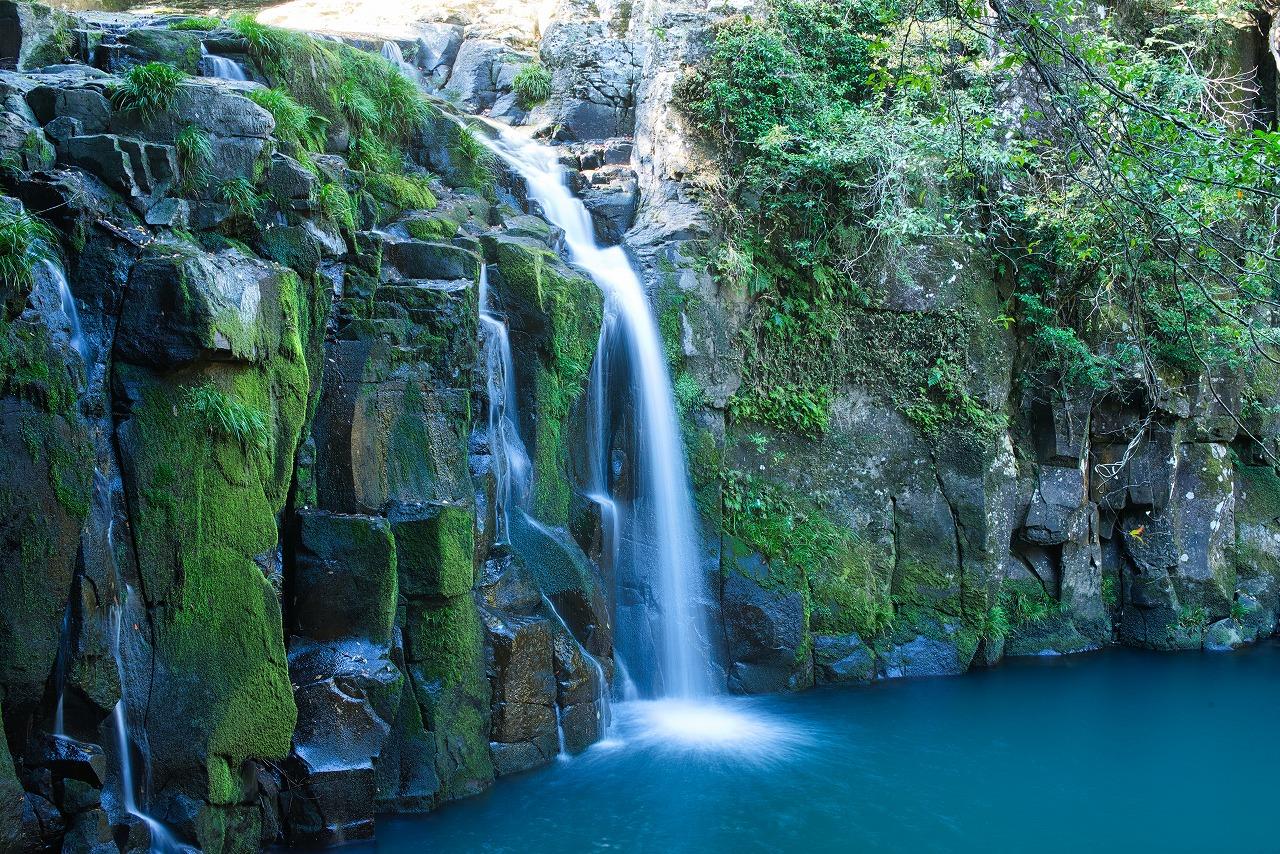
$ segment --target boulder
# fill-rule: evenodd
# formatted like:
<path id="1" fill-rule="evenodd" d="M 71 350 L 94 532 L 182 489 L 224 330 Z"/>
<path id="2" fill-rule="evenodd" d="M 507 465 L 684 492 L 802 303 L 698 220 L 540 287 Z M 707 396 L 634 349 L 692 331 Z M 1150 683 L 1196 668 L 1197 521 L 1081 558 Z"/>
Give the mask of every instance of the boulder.
<path id="1" fill-rule="evenodd" d="M 813 636 L 815 675 L 818 682 L 825 683 L 848 683 L 867 684 L 875 677 L 876 664 L 874 651 L 855 633 L 845 635 L 817 635 Z"/>
<path id="2" fill-rule="evenodd" d="M 120 40 L 122 45 L 116 56 L 116 62 L 120 70 L 139 64 L 158 62 L 174 66 L 191 75 L 197 75 L 202 54 L 202 34 L 196 31 L 176 30 L 162 27 L 140 27 L 128 30 Z"/>
<path id="3" fill-rule="evenodd" d="M 734 691 L 748 694 L 765 693 L 803 687 L 798 681 L 803 672 L 798 660 L 806 635 L 804 599 L 799 591 L 780 588 L 772 577 L 768 563 L 737 540 L 731 540 L 723 552 L 723 559 L 729 561 L 721 598 L 727 643 L 730 684 Z"/>
<path id="4" fill-rule="evenodd" d="M 281 335 L 278 318 L 263 315 L 263 304 L 273 304 L 281 286 L 281 269 L 233 250 L 211 255 L 188 245 L 164 244 L 147 249 L 136 263 L 129 278 L 129 297 L 121 316 L 118 344 L 120 356 L 134 364 L 170 368 L 202 359 L 257 361 L 268 358 Z"/>
<path id="5" fill-rule="evenodd" d="M 463 41 L 463 27 L 454 24 L 440 23 L 419 23 L 416 27 L 417 37 L 417 51 L 413 58 L 414 64 L 428 76 L 442 69 L 447 70 L 454 62 Z"/>
<path id="6" fill-rule="evenodd" d="M 383 245 L 384 264 L 382 272 L 384 282 L 398 279 L 419 280 L 453 280 L 464 279 L 474 281 L 478 279 L 481 260 L 473 253 L 457 245 L 413 240 L 384 240 Z"/>
<path id="7" fill-rule="evenodd" d="M 385 518 L 335 514 L 317 510 L 303 509 L 296 514 L 295 569 L 291 586 L 292 600 L 289 610 L 293 632 L 318 641 L 361 639 L 378 646 L 390 647 L 397 591 L 396 544 L 392 537 L 390 524 Z"/>
<path id="8" fill-rule="evenodd" d="M 891 647 L 883 656 L 881 671 L 884 678 L 920 677 L 957 675 L 968 670 L 968 661 L 963 660 L 956 643 L 922 636 L 918 636 L 909 642 Z"/>

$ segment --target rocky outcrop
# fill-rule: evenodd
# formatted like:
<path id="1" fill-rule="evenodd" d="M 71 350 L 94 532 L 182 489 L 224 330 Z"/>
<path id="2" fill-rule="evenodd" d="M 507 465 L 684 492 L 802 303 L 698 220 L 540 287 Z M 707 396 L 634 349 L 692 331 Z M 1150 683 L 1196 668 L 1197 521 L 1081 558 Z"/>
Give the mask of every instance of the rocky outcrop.
<path id="1" fill-rule="evenodd" d="M 5 213 L 42 211 L 53 229 L 44 261 L 32 250 L 29 279 L 2 282 L 0 428 L 12 462 L 0 476 L 0 550 L 12 570 L 0 584 L 16 607 L 0 620 L 0 685 L 9 752 L 0 756 L 4 850 L 145 848 L 153 831 L 142 811 L 181 840 L 209 850 L 252 850 L 272 843 L 325 844 L 371 836 L 379 811 L 420 812 L 485 789 L 495 777 L 549 762 L 561 746 L 577 752 L 600 736 L 609 621 L 596 567 L 565 529 L 582 504 L 569 435 L 600 326 L 599 292 L 558 259 L 551 230 L 465 153 L 458 126 L 434 107 L 410 150 L 445 174 L 411 197 L 428 208 L 410 211 L 367 193 L 343 156 L 310 154 L 279 138 L 272 114 L 247 97 L 257 85 L 191 77 L 179 83 L 163 110 L 144 117 L 111 97 L 121 71 L 151 61 L 195 71 L 202 43 L 224 52 L 249 49 L 231 36 L 125 23 L 108 32 L 97 68 L 67 64 L 43 71 L 2 72 Z M 483 429 L 488 390 L 477 342 L 477 286 L 486 264 L 520 352 L 529 444 L 537 458 L 537 510 L 553 528 L 530 528 L 521 548 L 493 542 L 492 475 Z M 24 70 L 57 15 L 20 5 L 19 40 L 5 47 Z M 437 65 L 450 69 L 460 53 L 444 30 Z M 198 180 L 192 180 L 190 138 L 208 145 Z M 121 719 L 134 776 L 126 778 L 118 744 Z M 337 216 L 324 194 L 360 200 Z M 484 84 L 509 89 L 511 70 Z"/>

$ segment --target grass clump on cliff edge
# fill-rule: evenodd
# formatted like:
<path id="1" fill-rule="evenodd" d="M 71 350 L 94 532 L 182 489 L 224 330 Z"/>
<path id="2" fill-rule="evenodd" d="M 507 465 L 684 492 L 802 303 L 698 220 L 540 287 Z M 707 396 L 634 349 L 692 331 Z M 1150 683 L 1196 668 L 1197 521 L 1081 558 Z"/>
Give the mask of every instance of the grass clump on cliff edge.
<path id="1" fill-rule="evenodd" d="M 12 295 L 25 294 L 32 286 L 35 265 L 42 260 L 53 257 L 54 232 L 36 217 L 23 211 L 16 211 L 5 205 L 0 205 L 0 289 L 0 306 Z"/>
<path id="2" fill-rule="evenodd" d="M 165 112 L 171 108 L 180 86 L 189 77 L 186 73 L 170 64 L 159 62 L 150 62 L 130 68 L 121 81 L 115 85 L 112 98 L 113 106 L 120 111 L 135 111 L 145 121 Z"/>
<path id="3" fill-rule="evenodd" d="M 320 152 L 324 150 L 328 120 L 297 101 L 286 91 L 277 88 L 267 89 L 258 89 L 248 93 L 248 98 L 272 114 L 275 121 L 275 134 L 293 154 L 304 157 L 308 153 Z"/>
<path id="4" fill-rule="evenodd" d="M 213 161 L 213 154 L 211 141 L 207 133 L 197 126 L 192 125 L 184 128 L 177 135 L 175 144 L 182 187 L 189 191 L 197 191 L 207 186 L 211 178 L 211 168 Z"/>
<path id="5" fill-rule="evenodd" d="M 222 19 L 211 16 L 195 16 L 168 23 L 169 29 L 177 31 L 210 31 L 222 27 Z"/>
<path id="6" fill-rule="evenodd" d="M 550 72 L 539 63 L 531 63 L 522 67 L 517 73 L 512 83 L 512 87 L 519 105 L 523 109 L 528 110 L 546 101 L 552 93 L 552 78 Z"/>
<path id="7" fill-rule="evenodd" d="M 261 411 L 236 401 L 209 382 L 188 390 L 185 402 L 186 409 L 204 424 L 210 433 L 233 439 L 246 451 L 264 451 L 269 447 L 272 433 L 266 417 Z"/>
<path id="8" fill-rule="evenodd" d="M 261 24 L 248 15 L 234 17 L 229 25 L 249 42 L 251 55 L 275 88 L 250 96 L 276 116 L 279 136 L 302 154 L 322 151 L 336 139 L 349 139 L 346 154 L 352 167 L 352 183 L 380 218 L 408 209 L 435 207 L 435 197 L 429 188 L 430 176 L 407 169 L 403 152 L 418 140 L 428 113 L 427 104 L 416 84 L 385 58 L 339 43 L 316 40 L 304 35 Z"/>

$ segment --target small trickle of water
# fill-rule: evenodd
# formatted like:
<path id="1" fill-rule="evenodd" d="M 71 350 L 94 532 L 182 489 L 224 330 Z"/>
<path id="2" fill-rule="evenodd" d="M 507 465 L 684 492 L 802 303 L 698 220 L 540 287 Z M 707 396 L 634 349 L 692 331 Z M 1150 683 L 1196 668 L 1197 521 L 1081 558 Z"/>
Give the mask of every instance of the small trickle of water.
<path id="1" fill-rule="evenodd" d="M 248 79 L 244 69 L 240 64 L 228 58 L 214 54 L 209 53 L 202 44 L 201 49 L 202 54 L 201 65 L 203 76 L 233 81 L 244 81 Z"/>
<path id="2" fill-rule="evenodd" d="M 420 80 L 420 70 L 414 65 L 406 61 L 401 48 L 398 43 L 391 41 L 384 41 L 381 46 L 380 53 L 386 60 L 398 68 L 411 80 Z"/>
<path id="3" fill-rule="evenodd" d="M 68 281 L 61 267 L 48 259 L 41 262 L 58 289 L 60 297 L 61 310 L 68 320 L 70 331 L 70 343 L 88 366 L 89 363 L 88 344 L 82 332 L 74 297 L 70 289 Z"/>
<path id="4" fill-rule="evenodd" d="M 495 477 L 495 543 L 510 543 L 510 508 L 523 506 L 530 492 L 531 464 L 518 430 L 514 363 L 507 324 L 496 314 L 490 302 L 487 265 L 481 267 L 479 287 L 480 321 L 483 334 L 486 360 L 486 380 L 488 399 L 488 438 Z"/>
<path id="5" fill-rule="evenodd" d="M 597 719 L 600 725 L 598 734 L 603 737 L 608 731 L 611 723 L 611 713 L 608 693 L 609 689 L 608 682 L 603 667 L 597 658 L 591 654 L 573 633 L 550 599 L 544 592 L 542 598 L 546 607 L 568 636 L 573 639 L 582 657 L 592 668 L 596 676 L 596 691 Z"/>

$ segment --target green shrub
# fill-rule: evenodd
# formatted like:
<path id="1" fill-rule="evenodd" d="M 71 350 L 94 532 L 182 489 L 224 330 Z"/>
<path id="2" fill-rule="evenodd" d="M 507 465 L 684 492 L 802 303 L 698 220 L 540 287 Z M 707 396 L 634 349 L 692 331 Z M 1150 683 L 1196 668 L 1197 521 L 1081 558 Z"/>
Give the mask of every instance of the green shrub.
<path id="1" fill-rule="evenodd" d="M 513 81 L 512 87 L 519 105 L 523 109 L 528 110 L 546 101 L 552 93 L 552 78 L 550 73 L 545 67 L 538 63 L 531 63 L 522 67 L 517 73 Z"/>
<path id="2" fill-rule="evenodd" d="M 209 16 L 192 16 L 168 23 L 169 29 L 180 31 L 209 31 L 218 29 L 224 24 L 221 18 Z"/>
<path id="3" fill-rule="evenodd" d="M 249 98 L 272 114 L 275 121 L 275 134 L 294 153 L 319 152 L 324 150 L 328 120 L 298 102 L 288 93 L 281 89 L 255 89 L 248 94 Z"/>
<path id="4" fill-rule="evenodd" d="M 266 204 L 266 199 L 256 189 L 253 183 L 248 178 L 238 177 L 223 182 L 218 189 L 219 198 L 229 206 L 233 217 L 249 220 L 254 220 L 264 211 Z"/>
<path id="5" fill-rule="evenodd" d="M 182 187 L 190 191 L 197 191 L 207 186 L 211 178 L 211 168 L 213 160 L 212 146 L 208 134 L 197 126 L 187 126 L 180 131 L 175 142 Z"/>
<path id="6" fill-rule="evenodd" d="M 242 403 L 229 396 L 210 382 L 187 390 L 185 405 L 186 410 L 200 420 L 211 435 L 220 436 L 234 440 L 247 452 L 253 451 L 264 452 L 270 447 L 271 431 L 266 415 L 257 409 Z"/>
<path id="7" fill-rule="evenodd" d="M 317 192 L 317 202 L 320 213 L 324 220 L 348 231 L 356 231 L 358 216 L 358 206 L 348 191 L 337 183 L 330 182 L 321 185 Z"/>
<path id="8" fill-rule="evenodd" d="M 180 86 L 189 77 L 186 73 L 168 63 L 151 62 L 130 68 L 121 81 L 114 86 L 113 103 L 116 109 L 123 111 L 135 111 L 145 121 L 170 109 Z"/>
<path id="9" fill-rule="evenodd" d="M 39 261 L 53 257 L 54 235 L 51 229 L 37 218 L 25 212 L 17 212 L 5 205 L 0 205 L 0 284 L 6 292 L 15 291 L 21 293 L 29 290 L 33 282 L 33 269 Z"/>

